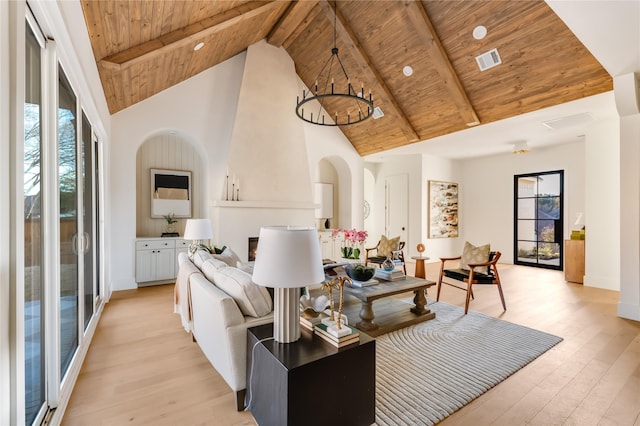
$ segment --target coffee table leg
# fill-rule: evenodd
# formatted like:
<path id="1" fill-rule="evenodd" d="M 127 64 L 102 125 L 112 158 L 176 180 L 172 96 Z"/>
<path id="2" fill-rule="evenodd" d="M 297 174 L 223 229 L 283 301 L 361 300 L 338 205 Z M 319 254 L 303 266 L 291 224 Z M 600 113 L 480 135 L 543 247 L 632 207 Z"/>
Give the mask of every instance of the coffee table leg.
<path id="1" fill-rule="evenodd" d="M 425 309 L 426 301 L 424 289 L 414 291 L 415 295 L 413 301 L 416 305 L 410 309 L 411 312 L 418 315 L 422 315 L 431 311 L 429 309 Z"/>
<path id="2" fill-rule="evenodd" d="M 372 331 L 378 329 L 378 325 L 373 322 L 374 318 L 374 313 L 372 307 L 372 302 L 362 302 L 361 310 L 359 314 L 361 320 L 356 325 L 356 327 L 364 331 Z"/>

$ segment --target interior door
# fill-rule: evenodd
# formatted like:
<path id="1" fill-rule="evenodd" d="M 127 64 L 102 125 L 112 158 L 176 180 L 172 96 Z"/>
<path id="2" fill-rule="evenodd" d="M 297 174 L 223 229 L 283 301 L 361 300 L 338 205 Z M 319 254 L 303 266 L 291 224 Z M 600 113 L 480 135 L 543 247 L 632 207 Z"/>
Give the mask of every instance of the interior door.
<path id="1" fill-rule="evenodd" d="M 408 174 L 388 176 L 385 180 L 385 236 L 392 238 L 399 235 L 401 241 L 407 242 L 408 234 Z"/>

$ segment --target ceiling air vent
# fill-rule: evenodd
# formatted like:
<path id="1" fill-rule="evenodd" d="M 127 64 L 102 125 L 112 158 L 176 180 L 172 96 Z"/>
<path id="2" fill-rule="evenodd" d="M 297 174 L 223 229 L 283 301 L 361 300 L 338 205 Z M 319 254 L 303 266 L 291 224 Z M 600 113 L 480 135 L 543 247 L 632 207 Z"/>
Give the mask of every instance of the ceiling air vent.
<path id="1" fill-rule="evenodd" d="M 593 117 L 590 113 L 586 112 L 570 116 L 554 119 L 542 122 L 543 125 L 548 128 L 554 130 L 559 130 L 569 128 L 575 126 L 582 125 L 593 121 Z"/>
<path id="2" fill-rule="evenodd" d="M 484 71 L 502 63 L 501 59 L 498 53 L 497 48 L 495 48 L 483 54 L 476 57 L 476 60 L 480 69 L 480 71 Z"/>
<path id="3" fill-rule="evenodd" d="M 380 118 L 384 116 L 384 114 L 380 107 L 374 107 L 374 109 L 372 115 L 373 118 L 376 119 Z"/>

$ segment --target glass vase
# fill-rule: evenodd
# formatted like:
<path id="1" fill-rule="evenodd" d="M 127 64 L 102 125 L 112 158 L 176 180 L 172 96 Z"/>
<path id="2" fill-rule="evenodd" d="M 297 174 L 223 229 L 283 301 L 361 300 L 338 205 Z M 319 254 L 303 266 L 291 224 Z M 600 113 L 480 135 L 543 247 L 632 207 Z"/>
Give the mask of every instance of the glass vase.
<path id="1" fill-rule="evenodd" d="M 385 271 L 391 271 L 395 269 L 395 265 L 392 260 L 388 255 L 387 257 L 384 261 L 381 266 Z"/>

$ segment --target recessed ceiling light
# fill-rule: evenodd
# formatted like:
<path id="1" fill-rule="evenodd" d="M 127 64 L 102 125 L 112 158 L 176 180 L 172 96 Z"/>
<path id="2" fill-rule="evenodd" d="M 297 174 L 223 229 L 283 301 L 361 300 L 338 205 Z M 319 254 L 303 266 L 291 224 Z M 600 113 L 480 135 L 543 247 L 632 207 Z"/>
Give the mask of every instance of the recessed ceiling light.
<path id="1" fill-rule="evenodd" d="M 195 51 L 199 50 L 204 46 L 204 42 L 200 42 L 196 44 L 193 49 Z"/>
<path id="2" fill-rule="evenodd" d="M 487 30 L 485 26 L 480 25 L 475 27 L 472 34 L 475 39 L 480 40 L 484 38 L 487 34 Z"/>
<path id="3" fill-rule="evenodd" d="M 403 74 L 406 76 L 411 76 L 413 73 L 413 69 L 411 66 L 407 65 L 403 67 Z"/>

